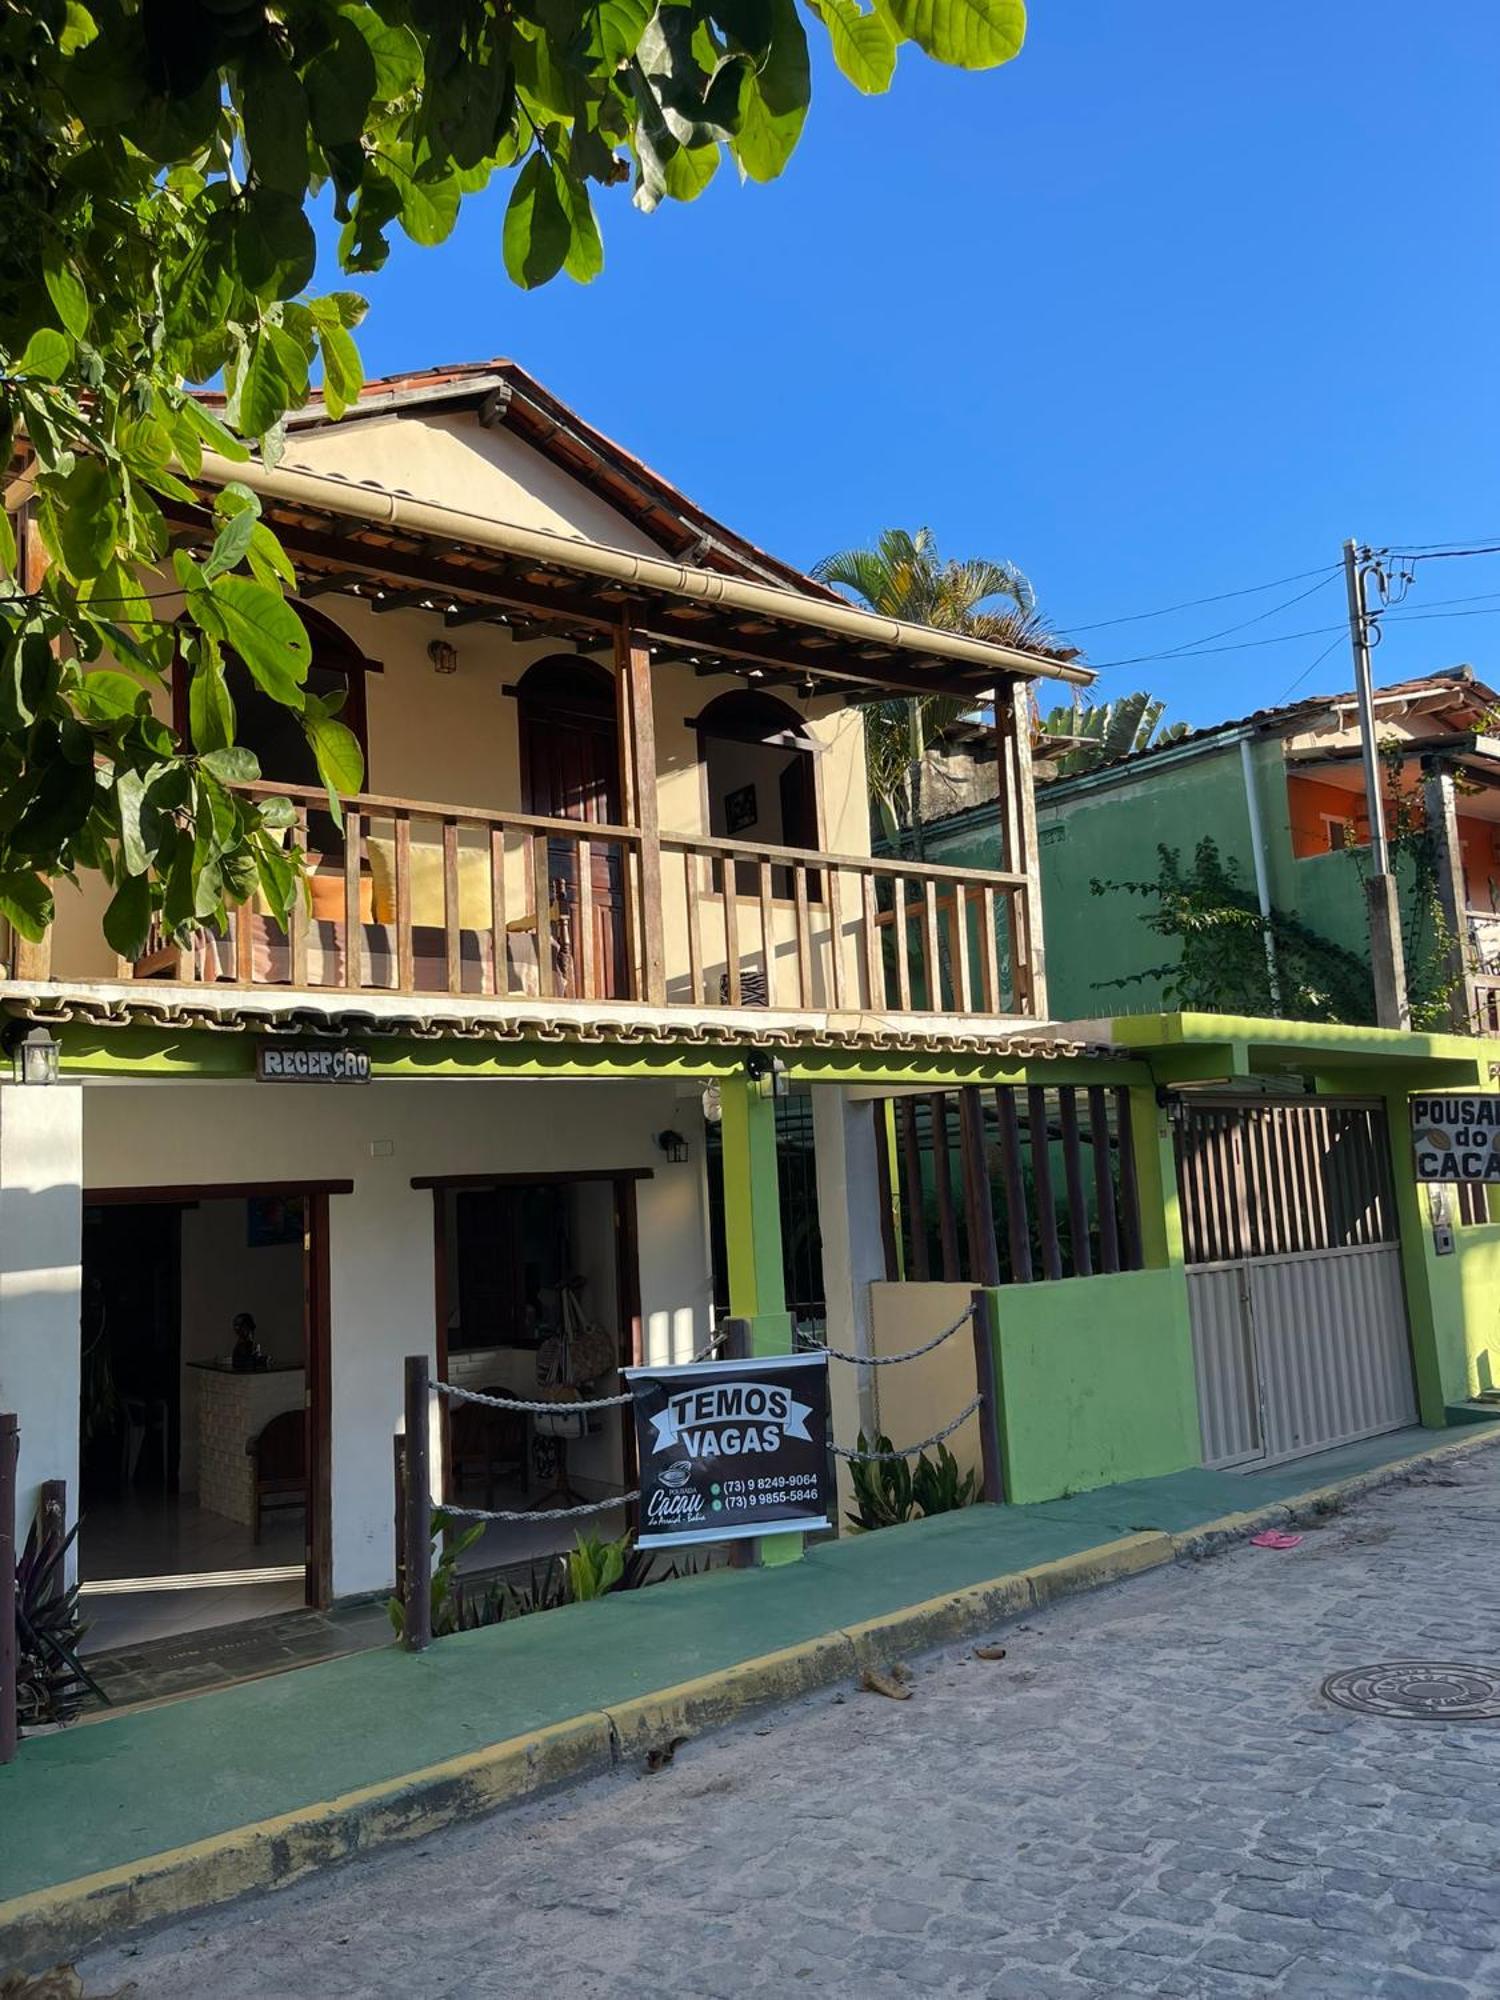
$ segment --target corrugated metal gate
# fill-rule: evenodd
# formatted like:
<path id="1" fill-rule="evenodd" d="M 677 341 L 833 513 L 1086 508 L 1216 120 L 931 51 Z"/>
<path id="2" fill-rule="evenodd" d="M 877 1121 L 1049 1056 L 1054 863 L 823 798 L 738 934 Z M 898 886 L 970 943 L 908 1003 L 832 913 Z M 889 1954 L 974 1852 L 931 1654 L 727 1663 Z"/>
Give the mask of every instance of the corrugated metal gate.
<path id="1" fill-rule="evenodd" d="M 1179 1102 L 1176 1147 L 1204 1460 L 1211 1467 L 1289 1459 L 1413 1423 L 1417 1414 L 1384 1108 L 1378 1101 L 1326 1098 L 1280 1102 L 1183 1099 Z"/>

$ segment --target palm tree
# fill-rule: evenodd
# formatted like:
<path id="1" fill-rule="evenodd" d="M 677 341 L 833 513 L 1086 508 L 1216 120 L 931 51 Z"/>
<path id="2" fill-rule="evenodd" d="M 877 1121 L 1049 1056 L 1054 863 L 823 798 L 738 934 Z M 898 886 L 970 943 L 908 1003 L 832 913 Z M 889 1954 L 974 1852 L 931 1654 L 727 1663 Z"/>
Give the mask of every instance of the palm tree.
<path id="1" fill-rule="evenodd" d="M 826 557 L 812 573 L 884 615 L 1060 658 L 1077 658 L 1076 651 L 1058 645 L 1039 615 L 1031 582 L 1011 563 L 986 558 L 942 559 L 931 531 L 923 527 L 914 534 L 902 529 L 886 529 L 871 548 L 854 548 Z M 869 784 L 893 848 L 903 848 L 902 828 L 909 829 L 912 852 L 920 859 L 924 850 L 922 822 L 922 775 L 927 746 L 971 709 L 974 704 L 935 693 L 872 703 L 864 708 Z"/>
<path id="2" fill-rule="evenodd" d="M 1042 738 L 1051 738 L 1068 747 L 1047 753 L 1037 772 L 1039 782 L 1070 776 L 1123 756 L 1178 740 L 1191 733 L 1190 725 L 1181 721 L 1163 724 L 1166 703 L 1143 689 L 1108 702 L 1056 706 L 1040 720 Z"/>

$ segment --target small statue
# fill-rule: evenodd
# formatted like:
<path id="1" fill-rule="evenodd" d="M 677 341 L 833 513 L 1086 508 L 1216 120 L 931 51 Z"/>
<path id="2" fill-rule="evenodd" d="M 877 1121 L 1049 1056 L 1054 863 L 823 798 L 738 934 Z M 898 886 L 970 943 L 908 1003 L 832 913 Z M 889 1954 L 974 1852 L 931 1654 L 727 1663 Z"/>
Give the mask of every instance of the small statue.
<path id="1" fill-rule="evenodd" d="M 232 1322 L 235 1342 L 231 1358 L 231 1366 L 235 1372 L 256 1372 L 266 1370 L 268 1357 L 255 1338 L 256 1322 L 249 1313 L 236 1314 Z"/>

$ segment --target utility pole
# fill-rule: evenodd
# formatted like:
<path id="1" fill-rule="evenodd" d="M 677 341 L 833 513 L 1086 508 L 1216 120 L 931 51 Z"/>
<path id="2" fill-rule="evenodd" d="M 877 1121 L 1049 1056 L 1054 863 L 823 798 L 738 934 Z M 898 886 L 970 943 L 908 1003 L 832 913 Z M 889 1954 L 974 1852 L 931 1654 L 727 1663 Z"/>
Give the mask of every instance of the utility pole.
<path id="1" fill-rule="evenodd" d="M 1366 595 L 1366 576 L 1373 565 L 1370 553 L 1350 539 L 1345 542 L 1343 551 L 1370 840 L 1370 871 L 1365 887 L 1377 1021 L 1382 1027 L 1406 1029 L 1410 1024 L 1397 884 L 1390 870 L 1374 719 L 1370 636 L 1372 617 Z"/>

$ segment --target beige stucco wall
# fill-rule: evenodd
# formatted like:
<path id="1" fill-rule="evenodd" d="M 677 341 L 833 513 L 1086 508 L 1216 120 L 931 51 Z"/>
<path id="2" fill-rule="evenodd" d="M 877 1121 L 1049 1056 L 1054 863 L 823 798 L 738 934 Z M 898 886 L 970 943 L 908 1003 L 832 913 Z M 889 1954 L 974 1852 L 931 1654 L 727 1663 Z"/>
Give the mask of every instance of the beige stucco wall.
<path id="1" fill-rule="evenodd" d="M 634 553 L 661 554 L 663 549 L 629 520 L 504 428 L 485 429 L 472 414 L 392 414 L 312 432 L 294 431 L 283 463 L 289 468 L 345 475 L 429 502 L 515 524 L 557 532 Z"/>
<path id="2" fill-rule="evenodd" d="M 935 1434 L 976 1395 L 973 1336 L 967 1325 L 934 1351 L 911 1363 L 874 1370 L 879 1426 L 898 1448 Z M 871 1285 L 873 1351 L 880 1356 L 915 1348 L 951 1324 L 971 1301 L 972 1286 L 965 1283 L 893 1283 L 881 1281 Z M 946 1443 L 963 1471 L 982 1472 L 979 1418 L 972 1415 Z"/>

